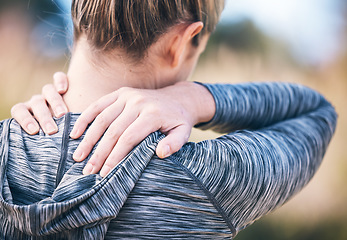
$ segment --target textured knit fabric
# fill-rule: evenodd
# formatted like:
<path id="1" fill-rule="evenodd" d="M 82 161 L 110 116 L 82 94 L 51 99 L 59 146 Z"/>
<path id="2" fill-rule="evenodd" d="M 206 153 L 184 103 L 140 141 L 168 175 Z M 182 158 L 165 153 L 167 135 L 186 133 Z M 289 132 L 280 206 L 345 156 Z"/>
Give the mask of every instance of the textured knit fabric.
<path id="1" fill-rule="evenodd" d="M 216 100 L 216 113 L 212 121 L 199 127 L 206 129 L 211 128 L 220 132 L 229 133 L 222 137 L 197 143 L 188 143 L 177 153 L 166 159 L 159 159 L 155 154 L 156 145 L 164 136 L 158 132 L 151 134 L 142 142 L 109 174 L 103 179 L 98 175 L 82 176 L 82 170 L 87 161 L 78 164 L 72 160 L 72 155 L 83 137 L 78 140 L 73 140 L 68 137 L 74 123 L 79 115 L 70 113 L 56 120 L 60 130 L 54 136 L 45 136 L 41 131 L 38 135 L 30 136 L 23 132 L 16 122 L 9 119 L 0 123 L 1 140 L 0 149 L 1 164 L 0 175 L 0 236 L 4 239 L 190 239 L 231 239 L 236 233 L 273 209 L 281 205 L 306 185 L 318 168 L 335 129 L 337 116 L 333 108 L 318 92 L 298 85 L 279 83 L 261 83 L 257 84 L 222 85 L 206 85 Z"/>

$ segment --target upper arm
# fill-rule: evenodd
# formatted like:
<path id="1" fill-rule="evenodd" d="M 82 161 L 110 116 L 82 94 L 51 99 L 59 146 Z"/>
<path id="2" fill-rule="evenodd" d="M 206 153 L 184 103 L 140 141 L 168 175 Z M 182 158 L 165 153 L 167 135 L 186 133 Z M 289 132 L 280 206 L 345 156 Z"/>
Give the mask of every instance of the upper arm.
<path id="1" fill-rule="evenodd" d="M 315 110 L 292 119 L 286 120 L 258 130 L 243 130 L 228 134 L 218 139 L 187 145 L 181 155 L 183 163 L 201 183 L 216 201 L 227 217 L 237 230 L 239 230 L 283 203 L 306 184 L 311 178 L 318 168 L 335 129 L 336 121 L 336 114 L 334 110 L 328 103 Z"/>

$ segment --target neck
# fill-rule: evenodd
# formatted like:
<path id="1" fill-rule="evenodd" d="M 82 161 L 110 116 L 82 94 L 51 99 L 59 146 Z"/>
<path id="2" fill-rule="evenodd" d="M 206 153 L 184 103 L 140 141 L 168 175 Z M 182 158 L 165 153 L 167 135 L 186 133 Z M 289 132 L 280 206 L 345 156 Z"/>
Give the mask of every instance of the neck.
<path id="1" fill-rule="evenodd" d="M 120 55 L 112 54 L 112 57 L 108 56 L 93 56 L 86 41 L 80 40 L 79 41 L 73 53 L 68 73 L 69 83 L 69 91 L 64 95 L 64 99 L 68 107 L 70 112 L 83 112 L 89 105 L 97 100 L 101 97 L 115 91 L 120 88 L 125 87 L 152 89 L 160 88 L 164 86 L 162 81 L 158 81 L 160 77 L 153 67 L 142 64 L 131 64 L 123 59 Z M 151 61 L 142 61 L 146 63 Z"/>

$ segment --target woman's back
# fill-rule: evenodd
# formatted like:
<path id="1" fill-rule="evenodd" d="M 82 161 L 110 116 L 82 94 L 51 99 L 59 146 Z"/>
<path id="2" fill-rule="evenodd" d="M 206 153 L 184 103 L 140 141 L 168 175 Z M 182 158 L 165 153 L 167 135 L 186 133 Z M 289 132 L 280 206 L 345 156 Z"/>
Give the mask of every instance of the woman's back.
<path id="1" fill-rule="evenodd" d="M 249 224 L 283 203 L 306 184 L 319 166 L 336 125 L 336 115 L 333 108 L 322 96 L 311 90 L 297 85 L 269 83 L 268 84 L 212 85 L 207 86 L 216 100 L 217 109 L 214 119 L 206 126 L 231 133 L 219 139 L 187 144 L 177 153 L 166 159 L 159 159 L 155 154 L 156 145 L 164 136 L 158 132 L 151 134 L 141 143 L 108 175 L 103 179 L 97 174 L 83 176 L 82 171 L 86 161 L 77 163 L 72 160 L 73 153 L 80 141 L 70 139 L 69 134 L 78 115 L 69 113 L 57 121 L 60 130 L 58 134 L 51 136 L 29 136 L 22 131 L 17 123 L 8 120 L 1 123 L 1 175 L 2 188 L 1 215 L 2 219 L 0 228 L 2 236 L 15 239 L 33 239 L 28 235 L 47 235 L 48 240 L 54 238 L 87 239 L 95 237 L 109 239 L 126 238 L 149 239 L 176 238 L 221 239 L 230 238 Z M 254 130 L 231 131 L 245 128 Z"/>
<path id="2" fill-rule="evenodd" d="M 2 216 L 0 231 L 5 238 L 20 239 L 32 239 L 29 235 L 38 236 L 48 234 L 47 239 L 52 239 L 52 233 L 59 232 L 56 238 L 81 239 L 89 239 L 95 237 L 109 239 L 121 239 L 132 238 L 141 239 L 148 238 L 152 239 L 175 238 L 224 239 L 231 236 L 232 232 L 203 190 L 182 166 L 176 162 L 169 159 L 160 159 L 155 156 L 155 148 L 158 142 L 164 136 L 157 132 L 148 137 L 130 153 L 128 157 L 107 177 L 103 179 L 98 175 L 83 176 L 81 172 L 86 162 L 76 163 L 72 158 L 72 154 L 80 141 L 67 138 L 64 132 L 70 131 L 78 116 L 68 114 L 56 121 L 61 131 L 52 136 L 38 135 L 31 137 L 24 133 L 16 122 L 5 121 L 5 128 L 10 128 L 7 165 L 4 157 L 2 167 L 2 174 L 6 171 L 2 208 L 5 212 Z M 3 135 L 2 142 L 6 142 Z"/>

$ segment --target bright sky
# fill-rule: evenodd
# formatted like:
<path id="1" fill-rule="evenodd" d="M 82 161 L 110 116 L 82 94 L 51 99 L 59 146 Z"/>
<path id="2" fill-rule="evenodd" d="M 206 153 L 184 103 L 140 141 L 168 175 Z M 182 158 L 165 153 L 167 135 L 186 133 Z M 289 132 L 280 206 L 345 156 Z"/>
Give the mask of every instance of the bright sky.
<path id="1" fill-rule="evenodd" d="M 258 27 L 268 34 L 276 38 L 283 40 L 289 44 L 295 57 L 305 63 L 318 63 L 323 62 L 335 57 L 341 50 L 342 44 L 342 38 L 341 29 L 347 26 L 343 20 L 343 16 L 339 11 L 338 1 L 334 0 L 227 0 L 226 8 L 222 17 L 222 21 L 238 21 L 243 18 L 248 18 L 254 21 Z"/>
<path id="2" fill-rule="evenodd" d="M 342 44 L 346 39 L 342 40 L 341 31 L 342 27 L 347 28 L 347 25 L 339 11 L 338 0 L 227 0 L 226 8 L 222 17 L 222 21 L 238 21 L 243 18 L 248 18 L 254 21 L 257 26 L 262 30 L 273 37 L 278 38 L 288 43 L 295 57 L 304 63 L 309 63 L 313 64 L 328 61 L 336 56 L 341 50 Z M 57 0 L 67 12 L 69 10 L 71 0 Z"/>

